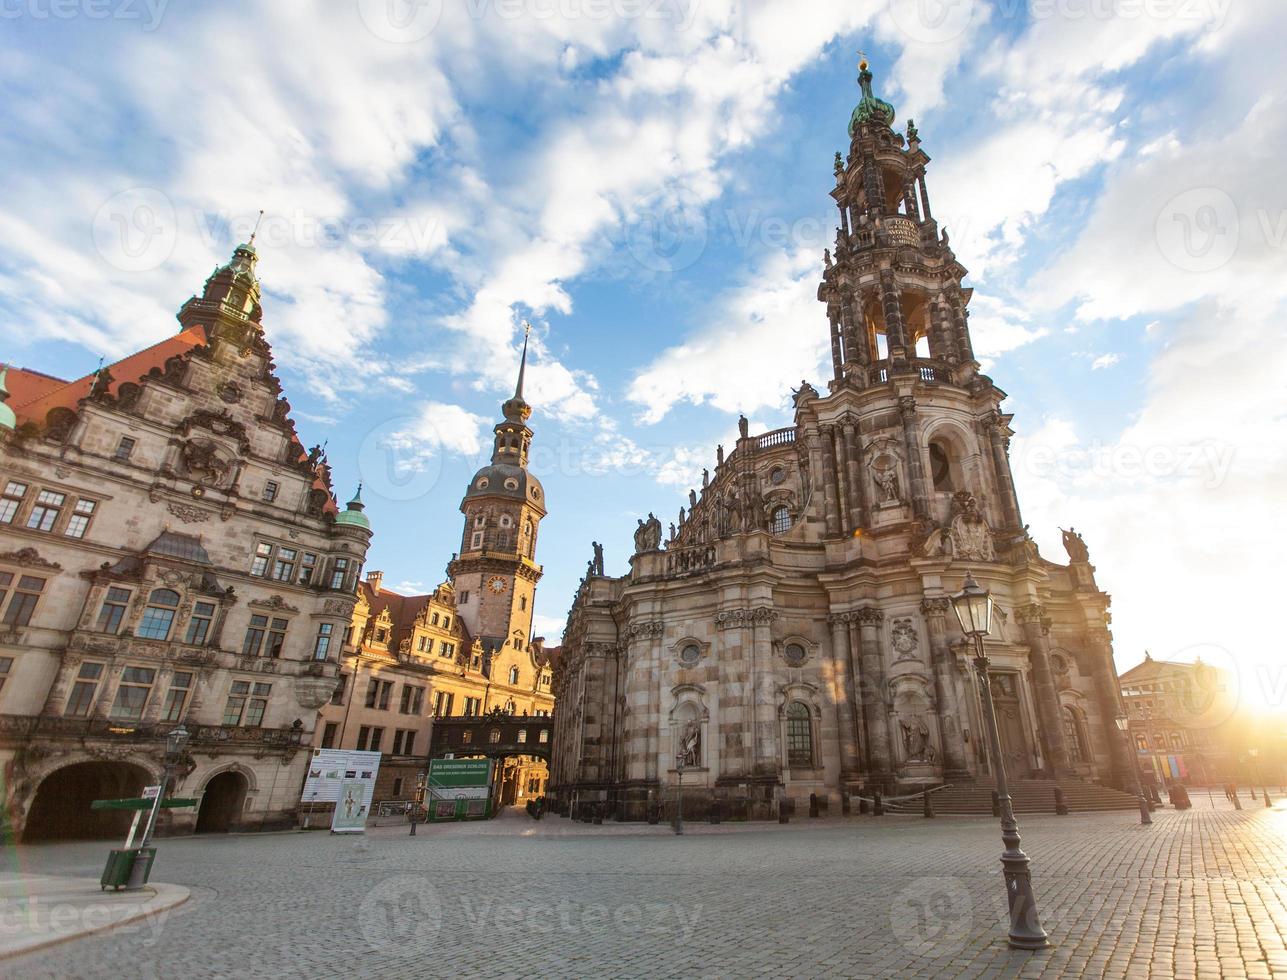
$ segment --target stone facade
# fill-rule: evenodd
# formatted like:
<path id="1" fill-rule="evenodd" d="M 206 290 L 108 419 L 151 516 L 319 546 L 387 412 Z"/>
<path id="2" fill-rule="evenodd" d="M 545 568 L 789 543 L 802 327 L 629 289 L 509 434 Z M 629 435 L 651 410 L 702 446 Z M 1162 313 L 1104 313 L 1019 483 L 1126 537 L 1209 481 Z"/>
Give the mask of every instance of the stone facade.
<path id="1" fill-rule="evenodd" d="M 892 129 L 893 109 L 871 93 L 871 73 L 863 66 L 847 158 L 836 156 L 834 197 L 840 216 L 834 255 L 827 250 L 819 293 L 830 324 L 832 375 L 825 396 L 806 381 L 794 393 L 795 425 L 755 436 L 742 418 L 737 442 L 691 492 L 664 542 L 659 519 L 639 522 L 630 574 L 615 579 L 590 571 L 575 597 L 554 681 L 558 700 L 552 790 L 562 804 L 604 800 L 633 820 L 672 795 L 681 758 L 687 800 L 725 799 L 731 811 L 767 816 L 780 794 L 803 799 L 814 793 L 838 807 L 842 794 L 914 788 L 987 776 L 986 740 L 968 648 L 947 599 L 970 572 L 996 596 L 999 616 L 986 646 L 1010 775 L 1130 781 L 1130 762 L 1114 722 L 1119 703 L 1106 595 L 1098 589 L 1080 536 L 1067 532 L 1068 567 L 1043 559 L 1022 522 L 1008 458 L 1011 418 L 1000 407 L 1005 395 L 981 372 L 971 347 L 966 274 L 932 216 L 924 172 L 929 161 L 910 122 L 905 136 Z"/>
<path id="2" fill-rule="evenodd" d="M 5 606 L 0 616 L 0 757 L 9 827 L 30 837 L 94 832 L 87 805 L 96 796 L 137 795 L 145 784 L 160 782 L 165 733 L 182 723 L 191 734 L 174 793 L 203 798 L 202 811 L 166 811 L 161 829 L 259 828 L 292 822 L 318 710 L 335 689 L 343 633 L 352 616 L 354 588 L 371 538 L 360 500 L 338 510 L 322 450 L 305 451 L 291 420 L 263 330 L 254 245 L 243 245 L 179 311 L 180 333 L 71 383 L 32 371 L 8 370 L 6 380 L 11 426 L 0 425 L 0 578 Z"/>

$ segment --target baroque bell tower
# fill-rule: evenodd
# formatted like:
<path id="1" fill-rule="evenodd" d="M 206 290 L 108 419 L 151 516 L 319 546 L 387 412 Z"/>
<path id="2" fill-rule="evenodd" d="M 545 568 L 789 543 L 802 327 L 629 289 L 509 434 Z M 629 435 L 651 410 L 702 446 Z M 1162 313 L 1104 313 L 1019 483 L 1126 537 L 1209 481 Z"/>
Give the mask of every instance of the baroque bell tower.
<path id="1" fill-rule="evenodd" d="M 460 551 L 447 568 L 456 590 L 458 613 L 474 638 L 480 640 L 489 662 L 496 662 L 498 650 L 527 651 L 530 642 L 535 590 L 543 569 L 534 559 L 540 521 L 546 516 L 544 490 L 539 480 L 527 470 L 528 454 L 533 433 L 527 424 L 532 411 L 523 395 L 528 343 L 525 336 L 514 395 L 502 405 L 502 419 L 494 428 L 494 448 L 490 464 L 481 468 L 473 476 L 460 505 L 464 520 Z"/>

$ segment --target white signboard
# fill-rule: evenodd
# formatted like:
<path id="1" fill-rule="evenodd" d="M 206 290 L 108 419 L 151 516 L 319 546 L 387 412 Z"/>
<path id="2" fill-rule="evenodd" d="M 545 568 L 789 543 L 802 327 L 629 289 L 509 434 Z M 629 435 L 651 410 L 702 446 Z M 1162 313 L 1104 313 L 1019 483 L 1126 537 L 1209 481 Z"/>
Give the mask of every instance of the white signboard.
<path id="1" fill-rule="evenodd" d="M 343 814 L 338 804 L 333 814 L 332 829 L 337 832 L 361 832 L 370 810 L 381 757 L 381 752 L 314 748 L 300 800 L 306 803 L 343 803 Z"/>

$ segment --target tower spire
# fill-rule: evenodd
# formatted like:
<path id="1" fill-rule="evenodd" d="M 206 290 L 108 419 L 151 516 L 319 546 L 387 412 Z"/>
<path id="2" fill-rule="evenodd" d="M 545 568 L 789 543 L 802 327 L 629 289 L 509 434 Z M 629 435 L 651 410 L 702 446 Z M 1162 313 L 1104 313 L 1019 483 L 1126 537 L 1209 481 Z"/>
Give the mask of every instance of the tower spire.
<path id="1" fill-rule="evenodd" d="M 524 321 L 524 340 L 516 386 L 514 396 L 514 400 L 523 401 L 523 390 L 528 342 L 532 328 L 529 322 Z"/>

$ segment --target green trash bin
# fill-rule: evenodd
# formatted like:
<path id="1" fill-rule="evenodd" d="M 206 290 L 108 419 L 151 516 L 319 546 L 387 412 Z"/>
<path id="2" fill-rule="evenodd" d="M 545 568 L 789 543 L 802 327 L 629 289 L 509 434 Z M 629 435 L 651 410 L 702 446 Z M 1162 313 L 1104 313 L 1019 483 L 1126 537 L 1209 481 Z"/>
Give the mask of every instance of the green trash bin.
<path id="1" fill-rule="evenodd" d="M 149 879 L 156 853 L 154 846 L 144 848 L 120 849 L 111 850 L 100 881 L 101 890 L 105 890 L 110 887 L 118 890 L 128 885 L 136 862 L 143 862 L 141 881 L 145 884 Z"/>

